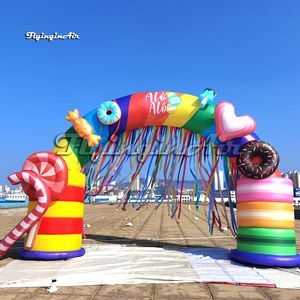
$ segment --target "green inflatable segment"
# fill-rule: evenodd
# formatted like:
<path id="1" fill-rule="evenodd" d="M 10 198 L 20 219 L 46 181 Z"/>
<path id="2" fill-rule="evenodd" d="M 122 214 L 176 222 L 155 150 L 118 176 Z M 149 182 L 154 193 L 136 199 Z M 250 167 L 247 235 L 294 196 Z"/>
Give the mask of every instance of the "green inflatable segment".
<path id="1" fill-rule="evenodd" d="M 183 128 L 184 128 L 193 132 L 200 133 L 211 127 L 215 123 L 214 112 L 216 106 L 217 105 L 213 103 L 208 105 L 203 108 L 200 108 L 192 117 L 188 122 L 184 124 Z"/>
<path id="2" fill-rule="evenodd" d="M 283 240 L 288 239 L 286 240 L 292 239 L 296 240 L 295 230 L 293 229 L 285 229 L 267 228 L 263 228 L 243 227 L 239 227 L 237 231 L 239 237 L 260 238 L 275 239 L 279 239 Z"/>
<path id="3" fill-rule="evenodd" d="M 276 255 L 296 255 L 296 240 L 295 231 L 292 229 L 263 228 L 244 227 L 238 227 L 238 234 L 237 249 L 241 251 L 254 253 Z"/>
<path id="4" fill-rule="evenodd" d="M 288 239 L 268 238 L 264 237 L 254 238 L 239 236 L 238 239 L 239 242 L 247 242 L 265 244 L 272 244 L 291 245 L 295 245 L 296 241 L 296 239 Z"/>
<path id="5" fill-rule="evenodd" d="M 65 138 L 68 140 L 69 144 L 81 165 L 82 166 L 88 161 L 90 160 L 92 155 L 94 151 L 89 147 L 86 140 L 81 138 L 77 133 L 74 128 L 73 126 L 67 130 L 65 134 Z"/>
<path id="6" fill-rule="evenodd" d="M 264 244 L 249 242 L 251 243 L 243 242 L 239 242 L 239 240 L 237 244 L 237 248 L 239 251 L 248 252 L 261 254 L 280 255 L 297 255 L 295 243 L 294 245 L 284 244 L 276 244 L 278 243 L 272 244 Z"/>

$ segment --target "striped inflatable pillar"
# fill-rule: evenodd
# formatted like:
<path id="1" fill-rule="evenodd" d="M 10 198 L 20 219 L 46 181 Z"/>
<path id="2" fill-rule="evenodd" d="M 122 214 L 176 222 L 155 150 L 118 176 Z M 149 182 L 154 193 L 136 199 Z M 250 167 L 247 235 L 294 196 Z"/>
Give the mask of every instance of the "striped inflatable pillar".
<path id="1" fill-rule="evenodd" d="M 65 259 L 76 257 L 84 255 L 85 251 L 82 247 L 82 240 L 84 207 L 85 185 L 86 176 L 80 172 L 81 166 L 77 158 L 69 144 L 69 142 L 66 138 L 62 138 L 54 149 L 53 152 L 63 158 L 66 163 L 68 171 L 68 180 L 63 192 L 59 195 L 57 199 L 51 201 L 48 209 L 41 219 L 38 231 L 33 244 L 30 248 L 26 247 L 21 253 L 21 257 L 32 259 L 40 259 L 44 260 Z M 36 203 L 35 199 L 30 199 L 28 209 L 31 210 L 35 207 Z"/>
<path id="2" fill-rule="evenodd" d="M 237 214 L 238 230 L 237 249 L 231 252 L 231 257 L 238 262 L 271 266 L 281 266 L 290 267 L 299 265 L 300 261 L 300 255 L 297 256 L 293 200 L 293 184 L 291 180 L 279 177 L 271 177 L 261 180 L 244 178 L 237 180 Z"/>

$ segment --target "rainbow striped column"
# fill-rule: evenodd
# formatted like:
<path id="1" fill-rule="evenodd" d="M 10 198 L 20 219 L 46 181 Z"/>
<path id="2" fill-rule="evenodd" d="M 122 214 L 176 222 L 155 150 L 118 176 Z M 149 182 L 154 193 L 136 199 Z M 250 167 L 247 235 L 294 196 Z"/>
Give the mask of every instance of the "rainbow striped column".
<path id="1" fill-rule="evenodd" d="M 293 184 L 291 180 L 279 177 L 270 177 L 262 180 L 244 178 L 237 181 L 237 198 L 238 202 L 237 209 L 238 234 L 237 249 L 231 252 L 231 257 L 235 260 L 239 262 L 261 265 L 276 266 L 284 266 L 288 267 L 300 265 L 300 255 L 297 255 L 296 248 L 296 243 L 293 201 Z"/>
<path id="2" fill-rule="evenodd" d="M 32 247 L 26 248 L 20 253 L 23 258 L 48 260 L 55 259 L 65 259 L 84 255 L 85 251 L 82 247 L 82 235 L 84 206 L 85 184 L 86 176 L 80 172 L 81 167 L 79 162 L 66 139 L 62 138 L 53 152 L 62 156 L 66 163 L 68 168 L 68 183 L 64 190 L 60 195 L 58 200 L 52 200 L 47 211 L 43 216 L 35 239 Z M 28 210 L 32 210 L 36 204 L 35 199 L 30 199 Z"/>

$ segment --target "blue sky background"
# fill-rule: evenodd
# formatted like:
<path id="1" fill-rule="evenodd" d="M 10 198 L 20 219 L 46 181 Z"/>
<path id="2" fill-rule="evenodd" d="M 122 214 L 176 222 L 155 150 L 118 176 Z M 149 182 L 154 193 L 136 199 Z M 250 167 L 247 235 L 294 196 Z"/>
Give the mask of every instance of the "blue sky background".
<path id="1" fill-rule="evenodd" d="M 300 168 L 299 110 L 300 62 L 300 1 L 256 1 L 168 0 L 44 1 L 14 1 L 2 0 L 0 6 L 0 86 L 1 118 L 0 183 L 7 183 L 6 176 L 21 169 L 24 159 L 34 151 L 51 150 L 54 136 L 70 127 L 65 118 L 67 110 L 78 108 L 83 114 L 98 106 L 100 102 L 140 91 L 165 90 L 185 92 L 198 95 L 206 87 L 214 88 L 219 94 L 215 101 L 228 100 L 236 105 L 238 114 L 248 114 L 256 120 L 258 134 L 265 140 L 273 144 L 281 155 L 281 167 L 283 171 Z M 73 31 L 80 35 L 80 40 L 58 41 L 54 42 L 25 40 L 26 31 L 51 33 L 56 32 L 63 34 Z"/>

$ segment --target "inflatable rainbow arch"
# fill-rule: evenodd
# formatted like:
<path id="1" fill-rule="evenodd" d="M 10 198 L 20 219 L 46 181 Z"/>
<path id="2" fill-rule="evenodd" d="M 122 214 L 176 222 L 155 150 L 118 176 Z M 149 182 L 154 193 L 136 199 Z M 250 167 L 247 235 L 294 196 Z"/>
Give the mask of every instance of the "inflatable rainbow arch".
<path id="1" fill-rule="evenodd" d="M 237 249 L 231 251 L 231 258 L 236 261 L 249 264 L 290 267 L 300 265 L 300 256 L 296 251 L 295 226 L 293 204 L 293 186 L 291 181 L 282 177 L 278 168 L 279 156 L 271 145 L 260 140 L 255 133 L 255 121 L 249 116 L 236 117 L 233 105 L 227 102 L 213 103 L 215 92 L 207 88 L 199 97 L 175 92 L 143 92 L 104 102 L 96 109 L 81 118 L 77 110 L 70 111 L 66 119 L 74 124 L 63 136 L 60 136 L 52 152 L 36 152 L 25 161 L 22 171 L 13 174 L 8 177 L 12 184 L 20 183 L 30 199 L 27 216 L 9 232 L 0 244 L 0 253 L 2 257 L 14 243 L 26 233 L 25 246 L 21 254 L 22 258 L 47 260 L 72 258 L 84 255 L 82 244 L 84 199 L 101 191 L 118 175 L 125 162 L 129 160 L 133 181 L 148 160 L 149 164 L 147 174 L 151 186 L 155 182 L 159 169 L 163 171 L 166 189 L 165 197 L 170 201 L 170 212 L 173 217 L 180 217 L 182 188 L 179 194 L 179 201 L 175 201 L 173 179 L 175 175 L 184 182 L 184 175 L 190 162 L 190 171 L 195 180 L 195 192 L 198 207 L 199 194 L 198 179 L 202 181 L 207 190 L 206 195 L 209 200 L 209 230 L 216 226 L 220 228 L 220 214 L 231 224 L 230 229 L 237 237 Z M 237 223 L 234 217 L 233 209 L 230 202 L 231 222 L 227 216 L 214 201 L 214 180 L 221 162 L 226 175 L 228 187 L 233 186 L 237 195 Z M 125 209 L 130 196 L 130 186 L 120 205 Z M 180 154 L 165 154 L 167 149 L 171 149 L 175 145 L 180 150 Z M 133 156 L 127 152 L 136 146 L 140 146 L 141 151 Z M 191 146 L 196 152 L 190 153 Z M 206 159 L 210 154 L 211 160 Z"/>

